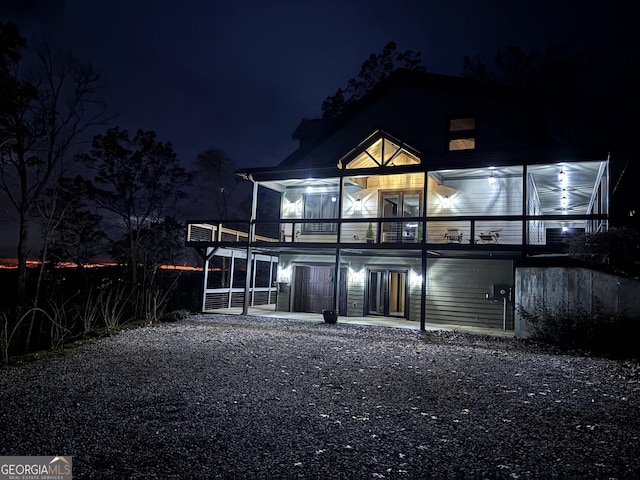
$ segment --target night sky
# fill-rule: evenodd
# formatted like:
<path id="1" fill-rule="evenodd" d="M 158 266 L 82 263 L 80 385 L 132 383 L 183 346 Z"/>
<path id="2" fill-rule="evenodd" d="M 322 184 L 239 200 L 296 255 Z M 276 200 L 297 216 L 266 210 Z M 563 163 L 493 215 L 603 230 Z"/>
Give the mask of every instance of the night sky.
<path id="1" fill-rule="evenodd" d="M 320 117 L 322 101 L 357 74 L 368 54 L 380 52 L 387 42 L 396 41 L 399 51 L 410 50 L 422 52 L 422 63 L 429 72 L 460 75 L 465 55 L 491 60 L 501 46 L 516 45 L 527 51 L 541 51 L 552 44 L 593 53 L 599 68 L 593 86 L 604 91 L 628 68 L 627 61 L 637 61 L 637 41 L 627 43 L 634 31 L 631 12 L 618 11 L 611 1 L 489 1 L 451 0 L 446 2 L 421 0 L 370 1 L 328 0 L 315 1 L 117 0 L 1 0 L 0 19 L 16 23 L 29 42 L 44 34 L 50 44 L 70 48 L 77 57 L 91 61 L 109 83 L 103 97 L 116 117 L 115 124 L 135 132 L 138 128 L 156 131 L 160 141 L 170 141 L 187 166 L 199 152 L 211 147 L 219 147 L 240 166 L 275 166 L 298 146 L 290 137 L 302 118 Z"/>

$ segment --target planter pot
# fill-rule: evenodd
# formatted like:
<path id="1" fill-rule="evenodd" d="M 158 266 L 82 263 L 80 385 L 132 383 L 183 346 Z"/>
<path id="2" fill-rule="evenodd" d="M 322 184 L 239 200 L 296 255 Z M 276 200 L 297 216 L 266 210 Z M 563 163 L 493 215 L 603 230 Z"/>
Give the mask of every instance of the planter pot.
<path id="1" fill-rule="evenodd" d="M 338 317 L 338 311 L 336 310 L 323 310 L 323 317 L 325 322 L 329 324 L 333 324 L 337 323 Z"/>
<path id="2" fill-rule="evenodd" d="M 367 238 L 366 243 L 374 243 L 374 239 L 368 239 Z"/>

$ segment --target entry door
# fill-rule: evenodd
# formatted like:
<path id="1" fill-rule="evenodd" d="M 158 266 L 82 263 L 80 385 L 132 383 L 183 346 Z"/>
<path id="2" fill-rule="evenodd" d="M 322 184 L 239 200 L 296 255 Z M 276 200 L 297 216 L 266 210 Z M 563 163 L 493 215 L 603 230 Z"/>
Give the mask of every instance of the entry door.
<path id="1" fill-rule="evenodd" d="M 405 270 L 374 269 L 369 271 L 368 282 L 368 315 L 374 315 L 407 317 L 406 299 L 407 297 L 407 283 L 406 281 L 408 272 Z"/>

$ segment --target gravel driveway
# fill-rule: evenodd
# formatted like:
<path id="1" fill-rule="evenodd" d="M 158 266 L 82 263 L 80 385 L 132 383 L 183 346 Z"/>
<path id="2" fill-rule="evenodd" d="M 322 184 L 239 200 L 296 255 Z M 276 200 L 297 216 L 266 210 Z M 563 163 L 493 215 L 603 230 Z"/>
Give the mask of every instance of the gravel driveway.
<path id="1" fill-rule="evenodd" d="M 74 478 L 104 479 L 147 478 L 332 479 L 336 478 L 439 479 L 640 478 L 640 383 L 632 365 L 608 360 L 551 354 L 511 339 L 498 339 L 445 332 L 424 333 L 402 329 L 209 314 L 178 322 L 131 330 L 78 348 L 68 355 L 0 370 L 0 455 L 72 455 Z"/>

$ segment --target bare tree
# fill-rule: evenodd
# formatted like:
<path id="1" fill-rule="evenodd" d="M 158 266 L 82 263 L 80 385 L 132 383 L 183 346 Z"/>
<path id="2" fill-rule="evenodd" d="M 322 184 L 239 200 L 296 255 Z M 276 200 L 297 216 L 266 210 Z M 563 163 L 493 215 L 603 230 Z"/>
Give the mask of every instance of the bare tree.
<path id="1" fill-rule="evenodd" d="M 4 138 L 0 152 L 0 187 L 17 213 L 19 224 L 19 233 L 17 245 L 18 270 L 17 299 L 20 306 L 26 306 L 26 293 L 27 259 L 29 252 L 30 217 L 47 187 L 57 178 L 73 146 L 90 127 L 102 124 L 107 120 L 106 107 L 96 99 L 96 91 L 103 86 L 100 77 L 89 64 L 78 60 L 69 54 L 54 54 L 48 46 L 42 45 L 37 49 L 32 69 L 23 68 L 19 51 L 26 43 L 12 24 L 0 24 L 0 50 L 4 59 L 0 64 L 3 91 L 0 114 L 0 130 Z"/>
<path id="2" fill-rule="evenodd" d="M 194 204 L 200 208 L 214 206 L 217 212 L 218 218 L 225 220 L 232 218 L 238 219 L 247 218 L 250 210 L 251 194 L 251 187 L 249 182 L 243 180 L 236 175 L 237 165 L 219 148 L 210 148 L 198 155 L 195 162 L 194 183 L 193 191 L 196 198 Z M 201 201 L 208 198 L 206 206 Z"/>

